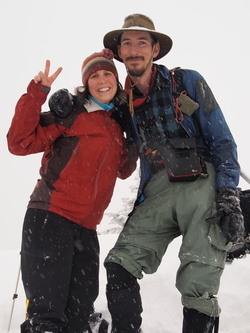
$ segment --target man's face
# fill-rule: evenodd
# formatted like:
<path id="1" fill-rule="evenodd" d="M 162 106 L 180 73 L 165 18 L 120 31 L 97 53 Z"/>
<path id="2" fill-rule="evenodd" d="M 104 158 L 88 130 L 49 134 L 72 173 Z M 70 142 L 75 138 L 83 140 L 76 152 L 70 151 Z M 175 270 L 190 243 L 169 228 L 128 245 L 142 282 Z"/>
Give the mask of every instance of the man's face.
<path id="1" fill-rule="evenodd" d="M 123 61 L 130 75 L 137 77 L 143 75 L 145 71 L 149 68 L 151 71 L 151 65 L 153 61 L 153 58 L 157 56 L 159 52 L 159 43 L 154 44 L 151 37 L 150 33 L 141 31 L 129 31 L 123 33 L 121 37 L 121 41 L 118 47 L 118 55 Z"/>

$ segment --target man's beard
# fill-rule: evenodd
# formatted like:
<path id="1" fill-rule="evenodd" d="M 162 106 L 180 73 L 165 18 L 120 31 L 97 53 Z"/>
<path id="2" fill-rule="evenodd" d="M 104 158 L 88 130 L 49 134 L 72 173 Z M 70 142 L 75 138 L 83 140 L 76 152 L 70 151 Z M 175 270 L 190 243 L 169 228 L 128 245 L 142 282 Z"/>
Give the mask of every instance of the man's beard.
<path id="1" fill-rule="evenodd" d="M 146 69 L 146 68 L 137 69 L 135 68 L 128 68 L 127 66 L 127 70 L 128 74 L 134 77 L 139 77 L 143 75 Z M 125 60 L 130 60 L 142 58 L 140 59 L 145 60 L 141 57 L 129 57 Z"/>
<path id="2" fill-rule="evenodd" d="M 128 74 L 134 77 L 139 77 L 143 75 L 145 71 L 145 68 L 141 69 L 131 69 L 127 68 L 127 70 Z"/>

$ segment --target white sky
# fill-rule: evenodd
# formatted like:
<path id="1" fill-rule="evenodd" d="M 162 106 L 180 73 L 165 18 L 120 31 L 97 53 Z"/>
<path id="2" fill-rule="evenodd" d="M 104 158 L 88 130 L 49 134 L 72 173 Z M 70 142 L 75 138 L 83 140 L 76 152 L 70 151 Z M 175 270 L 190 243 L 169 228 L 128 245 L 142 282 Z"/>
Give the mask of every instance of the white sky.
<path id="1" fill-rule="evenodd" d="M 1 201 L 0 249 L 19 247 L 23 220 L 28 200 L 38 177 L 41 155 L 22 157 L 13 156 L 7 151 L 6 136 L 14 112 L 15 104 L 35 74 L 44 68 L 45 60 L 50 58 L 52 65 L 51 72 L 61 65 L 64 69 L 52 87 L 52 92 L 61 88 L 67 88 L 72 92 L 81 82 L 80 71 L 83 60 L 89 55 L 103 48 L 102 40 L 105 33 L 111 30 L 121 28 L 125 16 L 138 12 L 147 15 L 153 19 L 157 31 L 168 34 L 174 41 L 172 52 L 157 62 L 171 68 L 178 66 L 197 70 L 204 76 L 216 96 L 238 145 L 239 158 L 243 171 L 250 175 L 248 142 L 249 124 L 249 83 L 250 71 L 248 63 L 250 56 L 249 34 L 250 30 L 249 9 L 249 0 L 212 0 L 208 1 L 192 0 L 117 1 L 51 0 L 1 0 L 0 9 L 0 43 L 1 47 L 0 84 L 1 97 L 0 102 Z M 117 62 L 121 82 L 124 83 L 125 71 L 123 65 Z M 117 182 L 122 194 L 130 181 Z M 121 203 L 118 195 L 113 198 L 113 208 Z M 249 188 L 243 181 L 240 187 Z M 46 110 L 46 103 L 43 110 Z"/>

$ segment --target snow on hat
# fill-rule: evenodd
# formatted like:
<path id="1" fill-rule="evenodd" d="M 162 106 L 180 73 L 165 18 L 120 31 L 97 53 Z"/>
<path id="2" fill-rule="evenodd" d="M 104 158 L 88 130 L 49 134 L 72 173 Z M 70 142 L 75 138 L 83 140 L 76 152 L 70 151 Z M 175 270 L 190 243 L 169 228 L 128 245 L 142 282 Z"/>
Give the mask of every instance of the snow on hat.
<path id="1" fill-rule="evenodd" d="M 82 65 L 82 81 L 84 86 L 85 86 L 90 76 L 93 74 L 97 71 L 102 70 L 106 70 L 112 72 L 116 77 L 118 80 L 118 74 L 117 70 L 113 61 L 114 56 L 113 52 L 109 49 L 106 48 L 99 52 L 94 53 L 85 59 Z"/>
<path id="2" fill-rule="evenodd" d="M 161 58 L 167 54 L 171 49 L 173 44 L 172 39 L 168 36 L 162 33 L 156 31 L 153 21 L 148 17 L 142 14 L 133 14 L 128 16 L 124 18 L 124 23 L 121 29 L 111 31 L 106 34 L 103 39 L 104 47 L 106 47 L 113 51 L 115 59 L 121 62 L 123 62 L 119 56 L 117 50 L 118 42 L 119 44 L 119 39 L 122 33 L 128 31 L 143 31 L 148 32 L 159 42 L 160 46 L 160 51 L 158 55 L 154 58 L 154 62 L 155 61 Z"/>

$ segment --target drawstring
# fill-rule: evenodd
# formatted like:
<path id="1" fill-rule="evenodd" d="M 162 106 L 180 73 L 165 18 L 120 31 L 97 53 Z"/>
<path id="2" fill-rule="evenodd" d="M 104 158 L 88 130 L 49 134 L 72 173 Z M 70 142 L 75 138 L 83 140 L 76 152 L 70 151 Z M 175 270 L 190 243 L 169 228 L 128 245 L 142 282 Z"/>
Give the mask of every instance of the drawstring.
<path id="1" fill-rule="evenodd" d="M 170 71 L 171 76 L 172 80 L 172 88 L 174 93 L 172 95 L 173 102 L 175 109 L 175 116 L 176 122 L 180 124 L 181 123 L 183 122 L 184 118 L 182 111 L 181 112 L 180 107 L 178 101 L 178 97 L 176 98 L 175 96 L 177 92 L 177 86 L 176 81 L 174 75 L 176 73 L 174 73 L 176 69 L 174 69 Z M 187 94 L 186 90 L 180 93 Z"/>
<path id="2" fill-rule="evenodd" d="M 130 86 L 129 95 L 129 109 L 132 116 L 133 118 L 134 116 L 134 112 L 133 97 L 133 88 L 136 84 L 135 82 L 134 84 Z"/>

